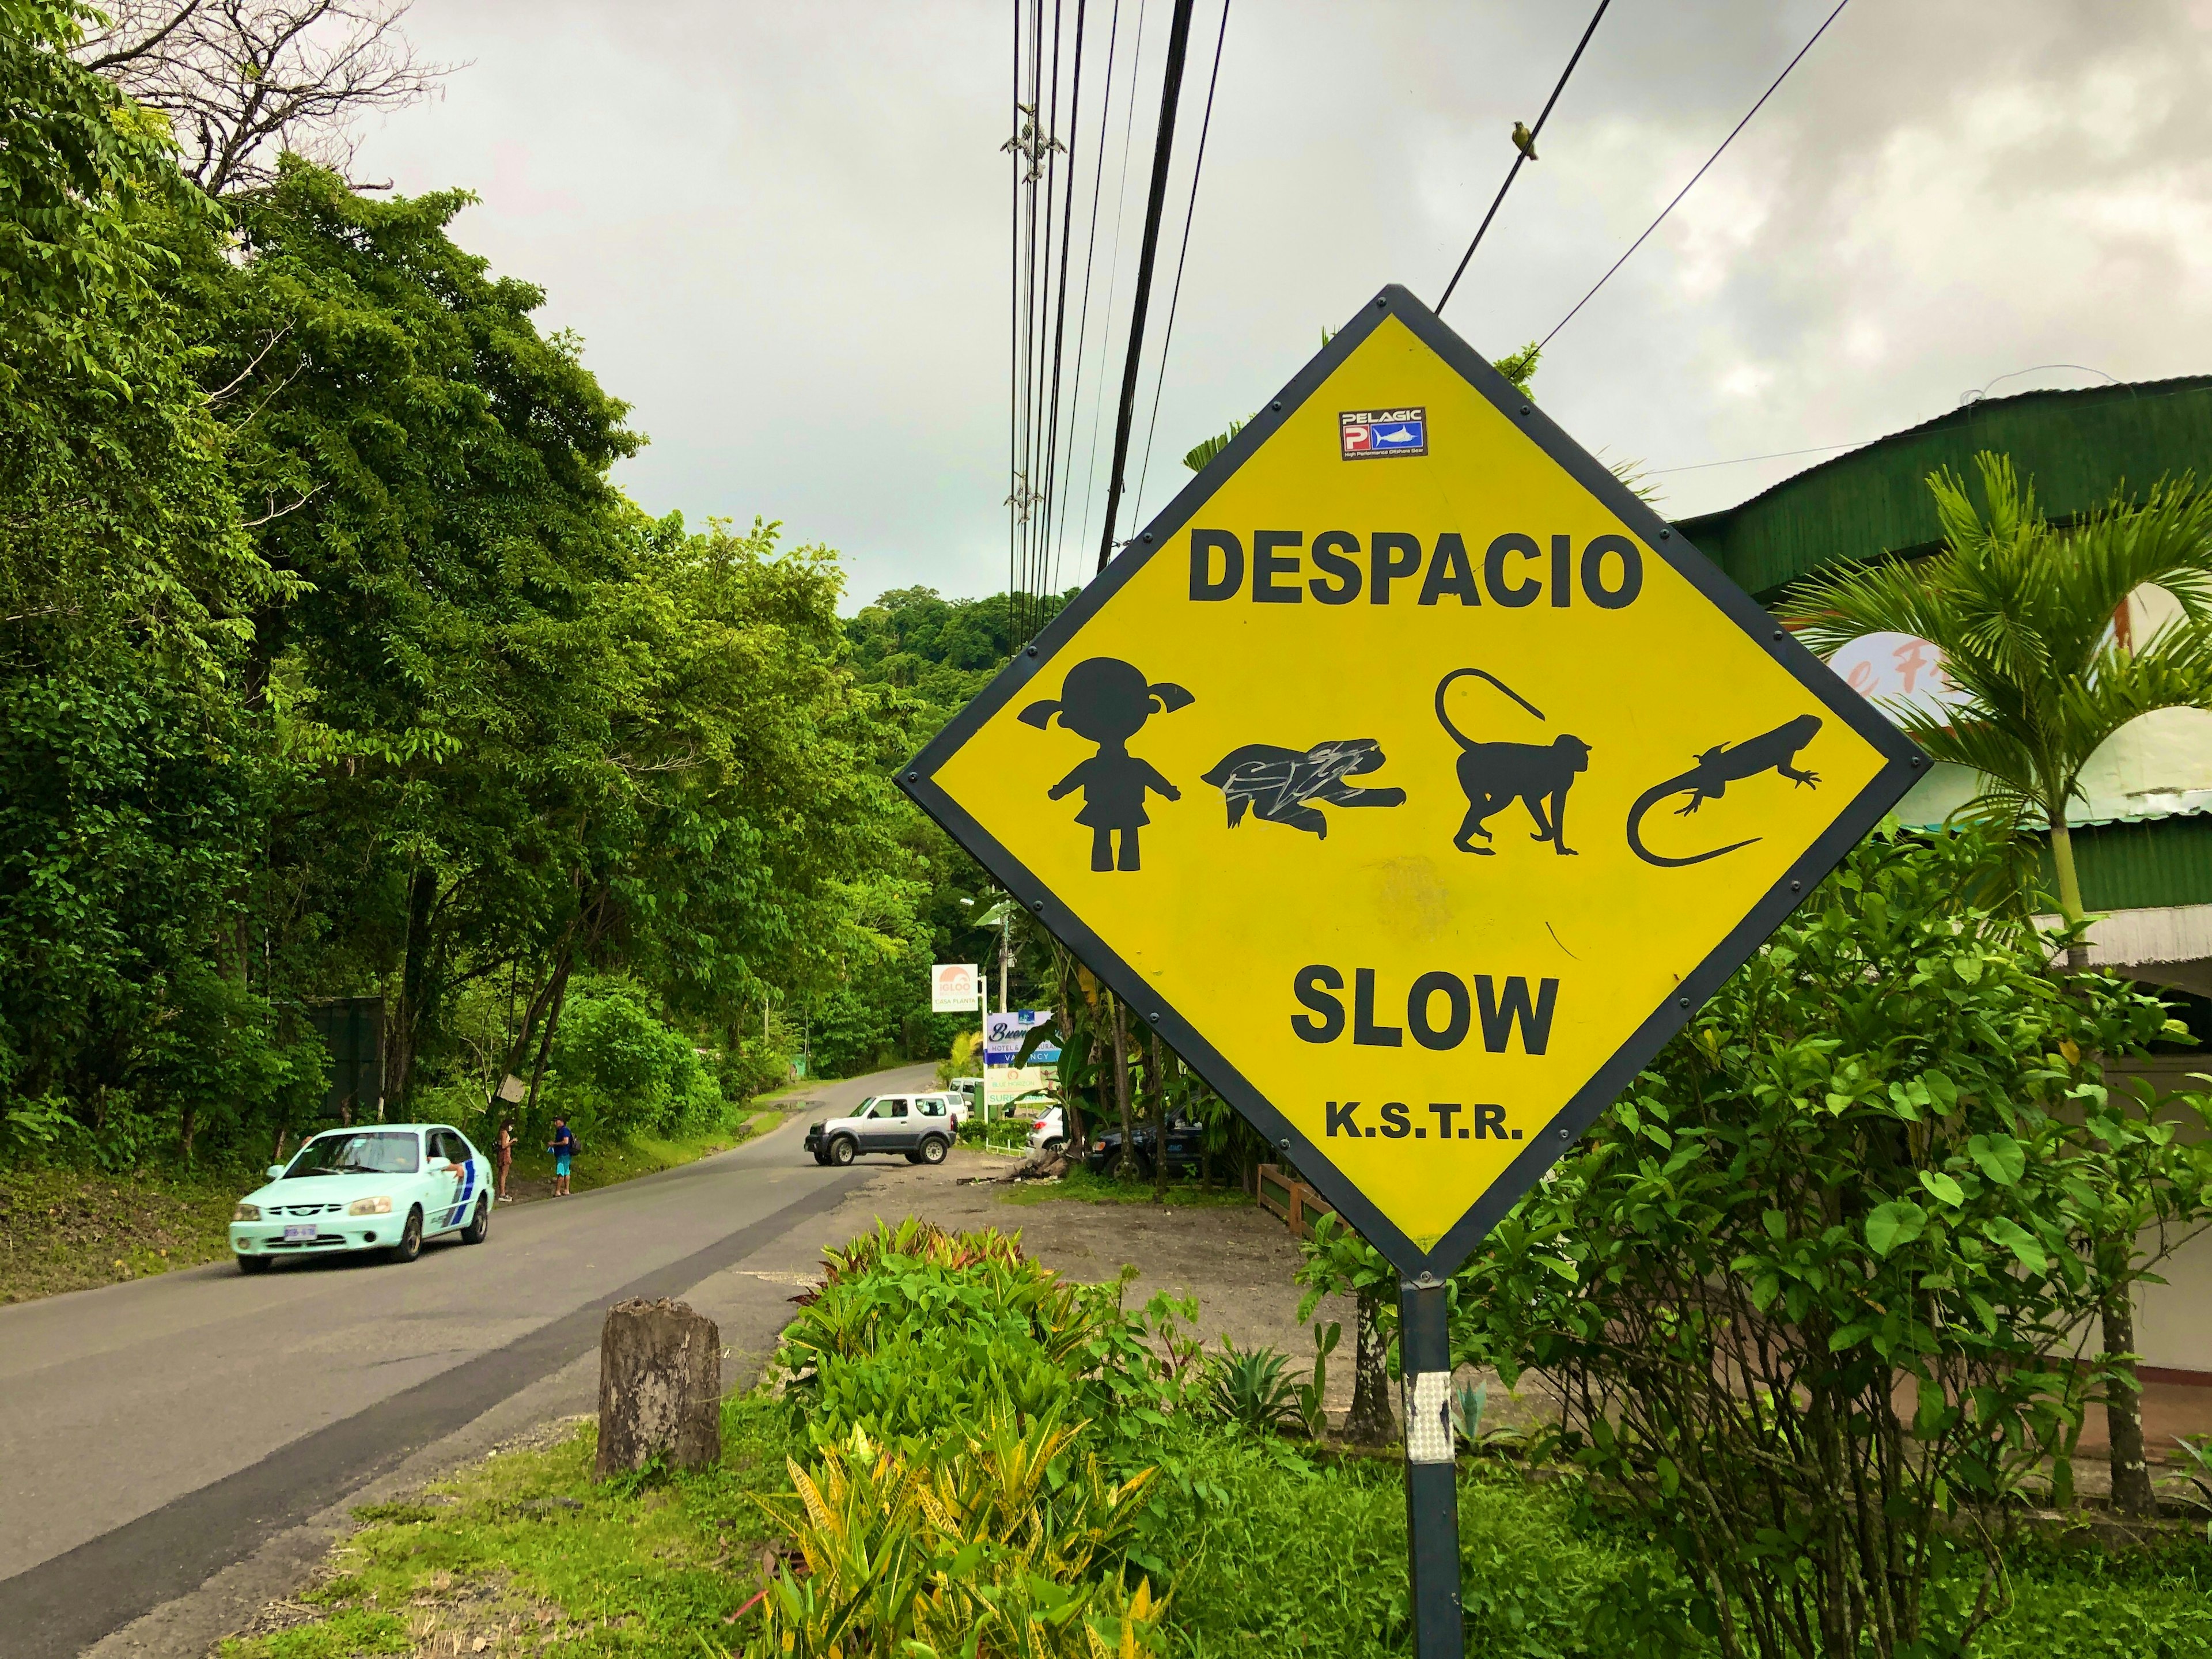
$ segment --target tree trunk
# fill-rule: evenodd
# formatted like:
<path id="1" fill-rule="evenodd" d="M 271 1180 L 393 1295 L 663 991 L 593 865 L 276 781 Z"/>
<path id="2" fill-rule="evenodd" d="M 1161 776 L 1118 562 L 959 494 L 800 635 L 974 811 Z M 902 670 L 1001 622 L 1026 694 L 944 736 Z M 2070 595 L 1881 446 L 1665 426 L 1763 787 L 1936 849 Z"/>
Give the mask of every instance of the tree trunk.
<path id="1" fill-rule="evenodd" d="M 1122 1136 L 1115 1170 L 1117 1178 L 1126 1178 L 1133 1168 L 1133 1120 L 1127 1070 L 1127 1048 L 1124 1006 L 1117 998 L 1112 1000 L 1111 1046 L 1114 1071 L 1115 1097 Z"/>
<path id="2" fill-rule="evenodd" d="M 410 878 L 401 990 L 396 1017 L 389 1022 L 390 1064 L 387 1068 L 386 1098 L 404 1102 L 411 1086 L 413 1061 L 422 1031 L 431 951 L 429 921 L 435 897 L 435 875 L 419 866 Z"/>
<path id="3" fill-rule="evenodd" d="M 1156 1032 L 1150 1039 L 1149 1087 L 1151 1091 L 1154 1133 L 1153 1170 L 1154 1203 L 1164 1203 L 1167 1182 L 1166 1087 L 1164 1065 L 1164 1048 Z"/>
<path id="4" fill-rule="evenodd" d="M 2114 1513 L 2134 1516 L 2155 1514 L 2155 1500 L 2147 1468 L 2139 1391 L 2136 1385 L 2134 1359 L 2107 1361 L 2118 1376 L 2106 1388 L 2106 1414 L 2110 1444 L 2111 1504 Z M 2100 1264 L 2108 1282 L 2119 1281 L 2100 1304 L 2104 1344 L 2106 1355 L 2133 1354 L 2135 1344 L 2130 1285 L 2124 1280 L 2130 1242 L 2123 1240 L 2105 1244 L 2100 1250 Z"/>
<path id="5" fill-rule="evenodd" d="M 1345 1439 L 1353 1443 L 1369 1446 L 1386 1445 L 1395 1437 L 1395 1425 L 1390 1410 L 1385 1342 L 1380 1326 L 1381 1298 L 1378 1292 L 1362 1290 L 1357 1295 L 1358 1311 L 1353 1399 L 1344 1426 Z"/>
<path id="6" fill-rule="evenodd" d="M 2069 827 L 2064 823 L 2063 805 L 2057 812 L 2049 812 L 2051 848 L 2059 889 L 2058 897 L 2063 918 L 2069 924 L 2079 923 L 2085 916 Z M 2068 970 L 2081 973 L 2090 966 L 2087 945 L 2076 943 L 2067 950 Z"/>
<path id="7" fill-rule="evenodd" d="M 565 1002 L 565 993 L 572 966 L 572 959 L 563 957 L 548 985 L 552 997 L 531 1074 L 525 1115 L 526 1123 L 535 1123 L 541 1084 Z"/>
<path id="8" fill-rule="evenodd" d="M 718 1327 L 683 1302 L 632 1298 L 611 1306 L 603 1324 L 596 1478 L 636 1471 L 659 1455 L 672 1468 L 709 1468 L 720 1459 L 720 1347 Z"/>

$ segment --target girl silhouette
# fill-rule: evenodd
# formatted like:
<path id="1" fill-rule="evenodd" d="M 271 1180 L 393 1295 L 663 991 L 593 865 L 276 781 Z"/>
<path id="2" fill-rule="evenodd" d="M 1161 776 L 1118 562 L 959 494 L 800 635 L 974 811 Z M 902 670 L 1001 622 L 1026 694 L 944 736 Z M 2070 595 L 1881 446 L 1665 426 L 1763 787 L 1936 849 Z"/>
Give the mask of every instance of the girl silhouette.
<path id="1" fill-rule="evenodd" d="M 1126 744 L 1155 712 L 1173 712 L 1195 701 L 1190 692 L 1172 683 L 1148 684 L 1136 666 L 1117 659 L 1095 658 L 1079 664 L 1066 675 L 1061 699 L 1030 702 L 1017 718 L 1042 730 L 1057 715 L 1061 726 L 1099 744 L 1098 752 L 1079 765 L 1048 792 L 1048 799 L 1057 801 L 1080 787 L 1085 803 L 1076 821 L 1092 829 L 1091 867 L 1094 872 L 1139 870 L 1139 830 L 1150 819 L 1145 806 L 1147 790 L 1178 801 L 1181 792 L 1146 760 L 1127 754 Z M 1118 866 L 1112 841 L 1115 831 L 1120 831 Z"/>

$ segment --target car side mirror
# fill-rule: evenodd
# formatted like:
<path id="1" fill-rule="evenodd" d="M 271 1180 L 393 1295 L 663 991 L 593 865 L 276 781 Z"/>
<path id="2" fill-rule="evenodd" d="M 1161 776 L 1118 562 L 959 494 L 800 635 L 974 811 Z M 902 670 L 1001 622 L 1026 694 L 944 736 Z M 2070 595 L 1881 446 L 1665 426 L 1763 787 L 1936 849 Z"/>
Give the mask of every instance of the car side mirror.
<path id="1" fill-rule="evenodd" d="M 272 1181 L 282 1178 L 285 1173 L 287 1166 L 281 1164 L 270 1165 L 265 1171 L 266 1179 Z"/>

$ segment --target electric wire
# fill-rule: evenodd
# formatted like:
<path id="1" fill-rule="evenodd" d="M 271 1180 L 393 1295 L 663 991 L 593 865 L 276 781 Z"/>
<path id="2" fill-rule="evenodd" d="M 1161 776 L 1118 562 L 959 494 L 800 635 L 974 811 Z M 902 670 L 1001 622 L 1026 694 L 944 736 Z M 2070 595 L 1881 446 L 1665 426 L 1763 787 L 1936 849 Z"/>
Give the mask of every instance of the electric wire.
<path id="1" fill-rule="evenodd" d="M 1850 0 L 1840 0 L 1832 11 L 1698 170 L 1622 255 L 1537 345 L 1540 351 L 1567 325 L 1635 252 L 1711 168 L 1835 21 Z"/>
<path id="2" fill-rule="evenodd" d="M 1231 0 L 1224 0 L 1200 137 L 1194 158 L 1189 204 L 1187 209 L 1170 305 L 1160 349 L 1160 356 L 1139 483 L 1133 508 L 1133 519 L 1139 521 L 1168 360 L 1200 179 Z"/>
<path id="3" fill-rule="evenodd" d="M 1118 39 L 1118 23 L 1121 0 L 1115 0 L 1110 15 L 1106 72 L 1099 112 L 1100 141 L 1098 159 L 1093 169 L 1094 188 L 1088 219 L 1083 289 L 1068 412 L 1068 460 L 1072 467 L 1080 410 L 1088 319 L 1104 168 L 1104 137 L 1110 113 Z M 1060 495 L 1054 531 L 1049 577 L 1054 592 L 1058 592 L 1066 517 L 1073 490 L 1066 489 Z"/>
<path id="4" fill-rule="evenodd" d="M 1447 305 L 1482 239 L 1503 203 L 1523 162 L 1528 159 L 1553 107 L 1610 3 L 1610 0 L 1601 0 L 1529 135 L 1528 151 L 1517 151 L 1502 185 L 1436 307 L 1439 315 Z"/>
<path id="5" fill-rule="evenodd" d="M 1056 176 L 1057 112 L 1061 6 L 1054 0 L 1051 75 L 1045 76 L 1043 0 L 1036 0 L 1032 38 L 1032 111 L 1035 136 L 1032 141 L 1029 209 L 1030 372 L 1025 430 L 1022 574 L 1023 609 L 1019 640 L 1035 633 L 1038 580 L 1036 566 L 1044 409 L 1043 333 L 1050 310 L 1052 204 Z"/>
<path id="6" fill-rule="evenodd" d="M 1108 497 L 1097 568 L 1103 572 L 1111 556 L 1117 512 L 1124 486 L 1124 476 L 1158 244 L 1194 0 L 1175 0 L 1165 62 L 1145 228 L 1141 243 L 1128 332 L 1127 352 L 1119 396 L 1114 449 L 1108 474 Z"/>
<path id="7" fill-rule="evenodd" d="M 1150 0 L 1139 0 L 1126 115 L 1124 144 L 1117 181 L 1117 210 L 1109 261 L 1109 282 L 1105 301 L 1097 391 L 1094 392 L 1093 422 L 1087 467 L 1088 474 L 1085 513 L 1079 531 L 1079 545 L 1087 543 L 1097 474 L 1097 447 L 1105 406 L 1103 395 L 1108 360 L 1111 353 L 1113 301 L 1118 282 L 1120 239 L 1125 215 L 1136 101 L 1136 80 L 1141 67 L 1142 44 Z"/>
<path id="8" fill-rule="evenodd" d="M 1006 595 L 1008 637 L 1014 636 L 1016 619 L 1015 580 L 1018 531 L 1019 451 L 1020 262 L 1020 204 L 1022 158 L 1017 147 L 1009 146 L 1012 169 L 1009 234 L 1010 265 L 1009 400 L 1009 464 L 1007 584 Z M 1010 130 L 1018 138 L 1020 128 L 1021 0 L 1012 0 L 1013 29 L 1012 61 L 1010 82 Z"/>
<path id="9" fill-rule="evenodd" d="M 1076 193 L 1078 145 L 1079 142 L 1082 55 L 1087 0 L 1078 0 L 1070 92 L 1071 115 L 1067 150 L 1069 174 L 1063 203 L 1059 270 L 1056 290 L 1043 495 L 1037 519 L 1036 563 L 1040 599 L 1056 590 L 1056 567 L 1052 547 L 1053 503 L 1058 485 L 1060 386 L 1073 215 Z"/>

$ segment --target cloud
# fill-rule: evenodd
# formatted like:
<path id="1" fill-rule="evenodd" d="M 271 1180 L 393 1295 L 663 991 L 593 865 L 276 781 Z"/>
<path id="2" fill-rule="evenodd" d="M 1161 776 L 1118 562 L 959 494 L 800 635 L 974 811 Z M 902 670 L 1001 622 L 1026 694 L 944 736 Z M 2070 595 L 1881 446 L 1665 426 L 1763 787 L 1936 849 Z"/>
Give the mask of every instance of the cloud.
<path id="1" fill-rule="evenodd" d="M 459 223 L 461 239 L 550 292 L 545 322 L 581 332 L 589 362 L 653 440 L 621 480 L 651 510 L 774 519 L 845 552 L 855 599 L 912 582 L 978 593 L 1006 582 L 1009 348 L 1008 15 L 999 5 L 830 1 L 611 8 L 582 0 L 419 0 L 410 28 L 430 56 L 469 60 L 444 99 L 367 134 L 359 165 L 410 191 L 462 184 L 486 198 Z M 2139 380 L 2203 370 L 2212 281 L 2212 6 L 2197 0 L 2011 0 L 2000 15 L 1964 0 L 1856 0 L 1674 216 L 1553 343 L 1535 386 L 1548 411 L 1589 446 L 1663 468 L 1869 437 L 1927 418 L 2009 370 L 2064 361 Z M 1260 404 L 1383 281 L 1438 293 L 1511 160 L 1507 129 L 1536 114 L 1586 17 L 1497 0 L 1346 8 L 1314 0 L 1246 0 L 1234 9 L 1143 507 L 1155 511 L 1181 482 L 1182 450 Z M 1610 11 L 1448 313 L 1477 347 L 1496 356 L 1549 330 L 1686 179 L 1827 12 L 1827 3 L 1719 1 Z M 1122 88 L 1140 11 L 1146 32 L 1128 180 L 1121 179 L 1121 97 L 1107 134 L 1106 232 L 1126 182 L 1120 246 L 1097 251 L 1062 578 L 1088 568 L 1082 502 L 1098 499 L 1110 427 L 1090 459 L 1093 392 L 1114 386 L 1123 345 L 1098 331 L 1108 286 L 1127 313 L 1166 0 L 1120 0 Z M 1671 509 L 1692 513 L 1735 501 L 1803 465 L 1802 459 L 1661 476 Z M 1182 202 L 1218 10 L 1200 0 L 1172 202 Z M 1086 79 L 1097 86 L 1112 0 L 1088 0 Z M 1139 404 L 1134 488 L 1154 391 L 1150 364 Z M 2088 379 L 2053 374 L 2004 382 L 2000 392 Z M 1095 111 L 1077 137 L 1086 196 Z"/>

